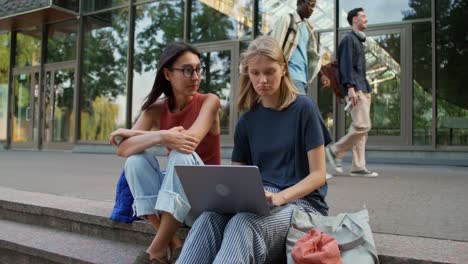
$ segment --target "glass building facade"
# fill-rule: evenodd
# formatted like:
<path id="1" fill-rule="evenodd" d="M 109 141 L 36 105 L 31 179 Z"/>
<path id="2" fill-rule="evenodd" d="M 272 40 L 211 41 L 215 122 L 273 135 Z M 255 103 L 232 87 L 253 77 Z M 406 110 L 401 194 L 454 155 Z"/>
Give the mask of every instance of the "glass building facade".
<path id="1" fill-rule="evenodd" d="M 82 145 L 105 145 L 112 130 L 121 127 L 131 127 L 139 115 L 142 103 L 152 86 L 160 53 L 166 44 L 175 41 L 184 41 L 194 44 L 202 53 L 202 62 L 207 68 L 200 91 L 216 93 L 221 99 L 220 115 L 223 147 L 232 147 L 233 132 L 239 115 L 236 105 L 237 95 L 239 55 L 256 36 L 267 33 L 277 18 L 296 9 L 296 0 L 168 0 L 164 1 L 132 0 L 42 0 L 38 1 L 2 1 L 0 7 L 0 143 L 9 148 L 48 149 L 70 149 Z M 365 45 L 368 78 L 375 91 L 371 111 L 373 127 L 369 135 L 368 149 L 380 150 L 468 151 L 468 90 L 463 86 L 464 74 L 468 73 L 468 32 L 464 27 L 468 19 L 468 0 L 396 0 L 392 1 L 354 0 L 317 0 L 317 6 L 311 18 L 324 64 L 334 59 L 339 41 L 350 29 L 346 19 L 347 11 L 355 7 L 364 7 L 369 20 Z M 336 140 L 345 134 L 350 121 L 341 104 L 330 91 L 317 82 L 308 94 L 318 102 L 322 117 Z"/>

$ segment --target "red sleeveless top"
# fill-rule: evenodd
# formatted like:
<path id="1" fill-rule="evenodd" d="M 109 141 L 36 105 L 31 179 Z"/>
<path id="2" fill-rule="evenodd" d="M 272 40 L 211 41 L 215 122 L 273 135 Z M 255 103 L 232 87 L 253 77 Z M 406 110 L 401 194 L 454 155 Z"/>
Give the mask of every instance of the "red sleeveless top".
<path id="1" fill-rule="evenodd" d="M 189 129 L 197 118 L 200 112 L 202 104 L 202 97 L 200 93 L 195 93 L 192 100 L 182 111 L 174 113 L 170 111 L 167 98 L 164 102 L 160 117 L 160 130 L 167 130 L 176 126 L 181 126 L 185 129 Z M 210 130 L 202 140 L 195 150 L 206 165 L 217 165 L 221 164 L 220 151 L 220 134 L 213 134 Z M 169 148 L 167 152 L 171 152 Z"/>

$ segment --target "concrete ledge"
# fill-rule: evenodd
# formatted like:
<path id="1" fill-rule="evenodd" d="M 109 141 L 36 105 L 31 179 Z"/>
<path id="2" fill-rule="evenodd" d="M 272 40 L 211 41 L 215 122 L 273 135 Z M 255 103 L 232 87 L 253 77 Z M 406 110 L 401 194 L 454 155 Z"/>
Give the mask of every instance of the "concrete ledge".
<path id="1" fill-rule="evenodd" d="M 381 263 L 390 264 L 410 263 L 413 264 L 428 264 L 451 263 L 458 263 L 456 264 L 468 263 L 468 242 L 463 242 L 426 238 L 374 233 L 374 238 Z"/>
<path id="2" fill-rule="evenodd" d="M 27 262 L 24 263 L 36 263 L 36 261 L 47 260 L 46 263 L 131 263 L 142 250 L 145 250 L 145 246 L 102 239 L 66 232 L 43 227 L 23 224 L 4 220 L 0 220 L 0 248 L 4 253 L 1 260 L 7 263 L 18 263 L 21 258 Z"/>
<path id="3" fill-rule="evenodd" d="M 19 245 L 13 245 L 9 244 L 5 241 L 0 241 L 0 263 L 20 263 L 27 264 L 25 263 L 44 264 L 58 264 L 58 262 L 55 262 L 51 260 L 36 256 L 30 255 L 24 253 L 19 250 L 12 250 L 6 247 L 13 247 L 13 246 L 17 248 L 21 246 Z"/>
<path id="4" fill-rule="evenodd" d="M 0 218 L 38 226 L 44 230 L 43 226 L 56 228 L 58 233 L 68 231 L 75 233 L 78 237 L 86 235 L 99 239 L 103 238 L 132 243 L 133 245 L 143 247 L 147 245 L 154 235 L 154 231 L 150 225 L 142 221 L 138 221 L 131 224 L 117 223 L 112 221 L 108 218 L 114 204 L 107 202 L 93 201 L 61 196 L 15 190 L 0 187 Z M 390 264 L 409 263 L 413 264 L 468 263 L 468 242 L 463 242 L 388 234 L 374 233 L 374 237 L 379 255 L 382 264 Z M 9 242 L 9 246 L 0 246 L 0 247 L 8 250 L 21 251 L 26 255 L 30 254 L 33 250 L 15 246 Z M 179 233 L 180 237 L 185 239 L 188 229 L 182 228 Z M 3 229 L 0 225 L 0 235 L 4 233 Z M 61 259 L 53 260 L 59 263 L 63 263 Z M 33 227 L 17 223 L 31 229 Z M 0 245 L 5 242 L 0 237 Z M 85 239 L 93 239 L 89 237 Z"/>
<path id="5" fill-rule="evenodd" d="M 372 163 L 397 164 L 431 165 L 454 166 L 461 166 L 468 167 L 468 152 L 456 151 L 422 151 L 380 150 L 366 150 L 366 158 L 367 162 Z M 351 154 L 347 153 L 345 157 L 345 161 L 351 161 Z"/>
<path id="6" fill-rule="evenodd" d="M 0 187 L 0 219 L 10 220 L 28 224 L 50 227 L 65 231 L 83 234 L 112 240 L 136 243 L 143 245 L 148 245 L 154 236 L 155 232 L 153 228 L 145 221 L 136 221 L 130 224 L 112 221 L 109 217 L 113 207 L 113 203 L 87 200 L 69 197 L 22 191 Z M 178 234 L 181 239 L 185 238 L 188 232 L 186 228 L 181 228 Z"/>
<path id="7" fill-rule="evenodd" d="M 367 161 L 371 163 L 407 164 L 428 165 L 459 166 L 463 166 L 468 167 L 468 152 L 463 150 L 463 146 L 460 147 L 460 150 L 439 150 L 435 151 L 431 150 L 412 150 L 410 146 L 403 150 L 398 150 L 392 149 L 392 146 L 368 146 L 366 153 Z M 107 144 L 75 144 L 71 152 L 82 153 L 102 153 L 115 154 L 115 147 Z M 221 157 L 230 163 L 230 160 L 232 152 L 232 146 L 221 146 Z M 159 146 L 154 147 L 157 154 L 161 156 L 166 156 L 166 148 Z M 350 162 L 352 154 L 348 153 L 344 158 L 345 161 Z"/>

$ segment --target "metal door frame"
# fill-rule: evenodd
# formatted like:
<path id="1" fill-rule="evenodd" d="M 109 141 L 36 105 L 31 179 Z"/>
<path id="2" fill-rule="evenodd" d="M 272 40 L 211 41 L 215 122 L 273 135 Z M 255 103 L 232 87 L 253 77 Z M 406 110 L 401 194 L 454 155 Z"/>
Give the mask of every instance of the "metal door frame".
<path id="1" fill-rule="evenodd" d="M 236 102 L 237 102 L 238 87 L 239 81 L 239 71 L 238 67 L 239 63 L 239 56 L 240 42 L 237 40 L 231 41 L 220 41 L 207 43 L 197 44 L 193 44 L 201 53 L 210 52 L 222 51 L 226 51 L 226 50 L 231 52 L 231 62 L 230 69 L 231 75 L 230 82 L 231 88 L 230 95 L 231 101 L 230 106 L 229 129 L 229 133 L 225 135 L 221 135 L 221 140 L 222 146 L 229 146 L 233 145 L 233 141 L 235 126 L 239 117 L 239 115 Z"/>
<path id="2" fill-rule="evenodd" d="M 45 125 L 46 123 L 46 117 L 45 100 L 44 101 L 44 105 L 41 106 L 41 110 L 43 126 L 42 125 L 43 131 L 41 131 L 42 140 L 42 144 L 41 149 L 51 149 L 70 150 L 74 147 L 73 139 L 72 142 L 47 142 L 46 137 Z M 69 60 L 71 61 L 66 61 L 53 63 L 49 63 L 44 65 L 44 76 L 46 76 L 47 72 L 51 72 L 51 76 L 49 85 L 53 86 L 54 81 L 55 77 L 54 73 L 59 70 L 74 70 L 76 75 L 76 64 L 76 60 Z M 45 92 L 46 78 L 44 78 L 44 86 L 42 92 L 45 98 Z M 74 88 L 76 89 L 76 77 L 70 81 L 74 82 Z M 72 110 L 74 110 L 76 106 L 72 105 Z M 76 113 L 74 113 L 74 118 L 76 118 Z M 73 104 L 76 102 L 73 100 Z"/>
<path id="3" fill-rule="evenodd" d="M 400 136 L 369 136 L 368 143 L 366 144 L 375 146 L 384 145 L 408 145 L 412 143 L 412 118 L 413 114 L 412 107 L 412 92 L 413 88 L 412 83 L 412 54 L 411 50 L 412 46 L 411 31 L 411 25 L 406 24 L 392 25 L 369 27 L 365 32 L 367 36 L 372 36 L 400 33 L 400 65 L 401 69 L 400 76 Z M 337 104 L 337 120 L 336 124 L 337 128 L 338 139 L 345 135 L 346 128 L 345 125 L 345 113 L 340 104 Z M 345 34 L 349 32 L 349 29 L 339 31 L 339 39 L 341 40 Z"/>
<path id="4" fill-rule="evenodd" d="M 14 142 L 12 138 L 10 145 L 11 148 L 26 149 L 41 149 L 45 148 L 50 149 L 73 149 L 73 143 L 66 142 L 50 143 L 46 143 L 45 138 L 45 101 L 38 100 L 38 109 L 39 113 L 35 113 L 34 104 L 34 96 L 31 96 L 30 105 L 33 109 L 33 116 L 38 118 L 38 120 L 33 120 L 30 134 L 33 133 L 34 122 L 37 122 L 38 128 L 37 138 L 31 137 L 34 140 L 30 142 Z M 72 60 L 70 61 L 66 61 L 54 63 L 44 64 L 42 70 L 44 73 L 44 77 L 47 72 L 56 72 L 54 71 L 69 69 L 75 70 L 76 75 L 76 60 Z M 36 73 L 41 74 L 41 68 L 39 64 L 38 66 L 32 66 L 17 68 L 13 68 L 13 86 L 14 84 L 14 78 L 21 74 L 28 74 L 33 76 L 30 89 L 31 94 L 34 95 L 34 85 L 36 84 L 33 78 Z M 37 83 L 39 90 L 39 97 L 45 96 L 45 91 L 46 79 L 41 83 L 40 79 Z M 53 83 L 53 77 L 49 81 Z M 40 122 L 44 123 L 41 125 L 38 123 Z M 76 78 L 71 81 L 75 82 Z M 10 96 L 14 97 L 14 93 Z M 14 122 L 12 118 L 10 122 Z M 14 133 L 12 129 L 10 133 Z"/>
<path id="5" fill-rule="evenodd" d="M 11 119 L 8 121 L 11 122 L 11 131 L 7 132 L 11 134 L 11 141 L 10 145 L 12 148 L 25 149 L 39 149 L 39 142 L 40 132 L 38 131 L 37 138 L 34 138 L 34 125 L 36 121 L 35 119 L 36 115 L 34 105 L 34 91 L 35 85 L 38 85 L 39 92 L 40 94 L 40 79 L 36 84 L 35 79 L 35 74 L 40 74 L 40 66 L 26 66 L 28 67 L 14 68 L 12 70 L 12 81 L 11 85 L 13 86 L 11 95 L 12 100 L 11 101 L 13 105 L 11 107 L 11 111 L 16 111 L 13 108 L 14 103 L 15 83 L 15 78 L 22 74 L 26 74 L 31 76 L 30 90 L 30 94 L 29 105 L 31 109 L 32 121 L 28 130 L 28 138 L 33 140 L 26 142 L 14 142 L 13 137 L 13 125 L 13 112 L 11 112 Z M 39 107 L 39 113 L 41 110 L 39 105 Z M 36 116 L 39 117 L 40 113 Z M 39 128 L 39 122 L 38 125 L 38 130 Z"/>

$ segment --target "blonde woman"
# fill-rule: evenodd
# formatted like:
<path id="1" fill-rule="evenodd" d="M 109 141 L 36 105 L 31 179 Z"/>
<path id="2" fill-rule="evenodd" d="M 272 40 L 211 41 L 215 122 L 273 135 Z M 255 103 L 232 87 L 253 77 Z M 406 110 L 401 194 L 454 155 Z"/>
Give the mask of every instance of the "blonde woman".
<path id="1" fill-rule="evenodd" d="M 325 199 L 327 192 L 325 155 L 324 146 L 331 141 L 330 137 L 314 101 L 304 95 L 299 95 L 297 89 L 291 81 L 288 71 L 288 66 L 282 51 L 275 40 L 267 36 L 262 36 L 253 41 L 241 58 L 241 71 L 238 106 L 240 110 L 245 110 L 236 127 L 232 157 L 232 165 L 255 165 L 259 167 L 264 185 L 265 195 L 272 207 L 272 214 L 268 216 L 259 216 L 248 213 L 240 213 L 233 215 L 226 215 L 210 212 L 204 212 L 193 225 L 177 263 L 264 263 L 285 258 L 285 238 L 290 225 L 291 216 L 294 208 L 299 207 L 308 212 L 326 215 L 328 210 Z"/>

